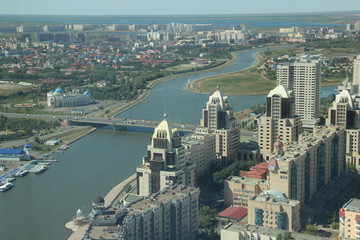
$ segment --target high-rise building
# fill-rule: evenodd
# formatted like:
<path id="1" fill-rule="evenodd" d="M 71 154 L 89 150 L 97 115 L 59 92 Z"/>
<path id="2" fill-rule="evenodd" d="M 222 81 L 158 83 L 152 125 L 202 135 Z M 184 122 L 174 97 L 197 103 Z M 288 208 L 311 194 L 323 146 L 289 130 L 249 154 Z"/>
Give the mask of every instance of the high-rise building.
<path id="1" fill-rule="evenodd" d="M 353 67 L 353 85 L 356 85 L 357 87 L 357 92 L 359 91 L 360 87 L 359 88 L 360 84 L 360 56 L 359 54 L 355 60 L 354 58 Z"/>
<path id="2" fill-rule="evenodd" d="M 148 196 L 170 186 L 178 184 L 185 186 L 195 186 L 195 170 L 196 164 L 191 163 L 185 154 L 185 150 L 182 144 L 182 138 L 177 130 L 172 128 L 170 123 L 165 116 L 165 118 L 155 129 L 151 140 L 151 144 L 147 146 L 147 153 L 143 160 L 143 164 L 137 168 L 137 178 L 138 194 L 142 196 Z"/>
<path id="3" fill-rule="evenodd" d="M 120 200 L 121 204 L 113 204 L 109 207 L 104 206 L 104 199 L 100 197 L 94 198 L 92 211 L 87 219 L 85 219 L 86 229 L 83 237 L 79 237 L 81 233 L 75 238 L 87 240 L 96 239 L 142 240 L 195 240 L 198 233 L 198 220 L 199 198 L 200 190 L 197 188 L 185 188 L 181 186 L 173 186 L 146 198 L 135 198 L 131 201 L 125 203 Z"/>
<path id="4" fill-rule="evenodd" d="M 311 60 L 302 58 L 293 63 L 285 64 L 285 66 L 280 66 L 277 74 L 278 80 L 278 84 L 282 84 L 284 85 L 294 92 L 295 98 L 295 111 L 296 115 L 300 116 L 302 123 L 302 128 L 310 130 L 314 128 L 319 120 L 320 114 L 320 89 L 321 73 L 320 64 L 318 60 Z"/>
<path id="5" fill-rule="evenodd" d="M 237 152 L 238 147 L 240 142 L 240 134 L 239 130 L 236 126 L 235 121 L 233 114 L 233 109 L 231 108 L 226 95 L 224 97 L 218 86 L 218 89 L 210 96 L 205 108 L 203 109 L 202 114 L 202 118 L 200 122 L 201 127 L 197 128 L 195 132 L 201 133 L 214 134 L 216 137 L 216 154 L 217 158 L 221 160 L 225 164 L 232 160 L 236 158 Z"/>
<path id="6" fill-rule="evenodd" d="M 213 163 L 216 159 L 215 148 L 216 142 L 215 135 L 211 134 L 194 133 L 184 136 L 182 139 L 182 144 L 185 149 L 185 154 L 189 161 L 190 162 L 196 164 L 196 177 L 200 176 L 208 172 L 210 168 L 211 163 Z"/>
<path id="7" fill-rule="evenodd" d="M 335 126 L 345 128 L 346 134 L 346 161 L 347 165 L 351 165 L 358 171 L 360 171 L 360 118 L 359 99 L 354 95 L 350 95 L 349 90 L 345 89 L 338 94 L 336 96 L 335 100 L 331 106 L 328 111 L 328 117 L 326 120 L 326 124 L 329 126 Z"/>
<path id="8" fill-rule="evenodd" d="M 305 132 L 300 135 L 297 142 L 284 144 L 280 141 L 275 143 L 276 149 L 275 157 L 271 158 L 269 162 L 269 169 L 268 173 L 269 189 L 283 192 L 289 199 L 299 200 L 301 204 L 306 203 L 311 200 L 315 192 L 319 191 L 332 180 L 336 179 L 344 170 L 345 166 L 345 131 L 336 127 L 316 127 L 312 133 Z"/>
<path id="9" fill-rule="evenodd" d="M 360 32 L 360 20 L 356 21 L 354 23 L 354 31 Z"/>
<path id="10" fill-rule="evenodd" d="M 328 113 L 328 117 L 326 120 L 326 124 L 329 125 L 342 127 L 347 128 L 354 128 L 355 124 L 360 126 L 355 119 L 355 111 L 356 107 L 355 102 L 355 96 L 351 96 L 349 91 L 345 89 L 346 90 L 342 90 L 340 94 L 337 94 L 335 100 L 330 108 L 329 107 Z"/>
<path id="11" fill-rule="evenodd" d="M 277 87 L 270 91 L 267 97 L 266 108 L 266 114 L 261 117 L 259 121 L 258 141 L 263 158 L 268 161 L 273 153 L 273 147 L 276 140 L 278 138 L 282 139 L 283 142 L 290 142 L 297 141 L 300 131 L 300 127 L 301 123 L 299 117 L 295 115 L 295 98 L 292 92 L 282 85 L 278 85 Z"/>
<path id="12" fill-rule="evenodd" d="M 339 211 L 339 239 L 359 239 L 360 217 L 360 200 L 358 199 L 352 198 L 354 199 L 351 199 L 346 203 L 344 205 Z"/>

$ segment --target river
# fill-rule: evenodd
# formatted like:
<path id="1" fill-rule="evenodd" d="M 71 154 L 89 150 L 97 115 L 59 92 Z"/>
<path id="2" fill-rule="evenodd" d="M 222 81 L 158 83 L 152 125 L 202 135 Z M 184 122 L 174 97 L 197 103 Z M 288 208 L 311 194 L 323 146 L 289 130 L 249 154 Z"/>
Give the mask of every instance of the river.
<path id="1" fill-rule="evenodd" d="M 85 213 L 89 212 L 91 205 L 91 200 L 98 195 L 104 196 L 114 186 L 135 172 L 135 168 L 139 165 L 146 152 L 146 146 L 149 142 L 150 134 L 127 132 L 114 132 L 107 129 L 99 129 L 72 144 L 70 148 L 63 153 L 57 153 L 52 156 L 60 162 L 51 165 L 49 170 L 39 175 L 30 174 L 23 178 L 17 178 L 14 188 L 7 192 L 0 194 L 0 239 L 53 240 L 64 240 L 72 233 L 63 226 L 75 215 L 77 209 L 81 208 Z M 176 78 L 167 82 L 160 83 L 146 100 L 118 116 L 131 118 L 153 120 L 161 120 L 165 111 L 173 121 L 199 124 L 201 110 L 208 98 L 208 94 L 201 94 L 185 91 L 184 88 L 189 78 L 193 80 L 199 78 L 223 73 L 236 71 L 251 66 L 254 60 L 253 53 L 260 50 L 251 50 L 238 53 L 239 60 L 232 65 L 222 70 L 189 76 Z M 265 95 L 256 95 L 254 96 L 229 96 L 230 105 L 237 111 L 265 102 Z M 327 92 L 335 87 L 326 87 Z"/>

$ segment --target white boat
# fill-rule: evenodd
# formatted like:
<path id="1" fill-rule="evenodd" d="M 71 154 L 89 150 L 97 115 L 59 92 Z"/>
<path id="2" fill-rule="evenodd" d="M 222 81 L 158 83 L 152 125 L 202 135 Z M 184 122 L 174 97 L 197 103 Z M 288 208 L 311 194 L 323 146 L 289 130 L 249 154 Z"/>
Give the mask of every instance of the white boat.
<path id="1" fill-rule="evenodd" d="M 58 149 L 61 150 L 65 150 L 69 148 L 69 146 L 67 145 L 63 145 Z"/>
<path id="2" fill-rule="evenodd" d="M 39 174 L 47 170 L 47 167 L 43 166 L 39 166 L 34 172 L 35 174 Z"/>
<path id="3" fill-rule="evenodd" d="M 12 182 L 16 180 L 14 177 L 9 177 L 5 179 L 5 182 Z"/>
<path id="4" fill-rule="evenodd" d="M 11 188 L 12 186 L 13 188 L 13 184 L 9 182 L 5 183 L 0 186 L 0 192 L 4 192 Z"/>
<path id="5" fill-rule="evenodd" d="M 28 170 L 24 169 L 22 170 L 21 170 L 15 174 L 15 176 L 20 177 L 27 175 L 29 172 Z"/>

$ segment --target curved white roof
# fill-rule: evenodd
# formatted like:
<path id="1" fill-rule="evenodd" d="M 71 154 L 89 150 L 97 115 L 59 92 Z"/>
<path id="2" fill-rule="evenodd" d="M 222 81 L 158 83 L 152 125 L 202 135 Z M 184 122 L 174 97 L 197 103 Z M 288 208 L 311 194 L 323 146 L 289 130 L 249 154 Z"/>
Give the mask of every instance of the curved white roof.
<path id="1" fill-rule="evenodd" d="M 284 203 L 288 202 L 288 199 L 284 193 L 279 191 L 273 190 L 268 190 L 261 193 L 257 196 L 257 200 L 260 200 L 267 197 L 271 198 L 268 200 L 275 202 L 284 202 Z"/>
<path id="2" fill-rule="evenodd" d="M 209 98 L 209 99 L 208 103 L 217 104 L 215 103 L 219 104 L 219 106 L 223 109 L 225 109 L 225 104 L 227 97 L 224 97 L 218 86 L 217 89 Z"/>
<path id="3" fill-rule="evenodd" d="M 165 113 L 164 118 L 164 120 L 154 129 L 153 138 L 162 138 L 167 139 L 168 142 L 167 147 L 168 145 L 168 149 L 172 149 L 172 142 L 173 134 L 175 131 L 176 133 L 176 129 L 175 128 L 173 133 L 173 131 L 171 124 L 167 119 Z"/>
<path id="4" fill-rule="evenodd" d="M 279 85 L 272 90 L 270 92 L 267 97 L 272 97 L 274 95 L 279 95 L 283 98 L 289 98 L 291 95 L 291 91 L 289 91 L 286 87 L 282 85 Z"/>
<path id="5" fill-rule="evenodd" d="M 341 91 L 341 93 L 336 95 L 335 102 L 338 103 L 348 103 L 349 107 L 352 109 L 354 109 L 355 105 L 354 107 L 354 102 L 352 97 L 351 96 L 349 91 L 345 89 L 346 90 Z"/>

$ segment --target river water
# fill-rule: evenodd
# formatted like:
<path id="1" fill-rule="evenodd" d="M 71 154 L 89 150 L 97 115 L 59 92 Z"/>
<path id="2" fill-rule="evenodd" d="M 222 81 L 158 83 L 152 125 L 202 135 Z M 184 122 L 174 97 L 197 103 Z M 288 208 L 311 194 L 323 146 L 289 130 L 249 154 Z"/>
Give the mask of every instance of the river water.
<path id="1" fill-rule="evenodd" d="M 53 240 L 60 240 L 65 239 L 72 233 L 63 226 L 75 215 L 77 209 L 81 208 L 85 213 L 89 212 L 92 199 L 98 195 L 104 196 L 114 186 L 134 173 L 146 151 L 146 146 L 149 142 L 150 134 L 127 132 L 114 132 L 107 129 L 99 129 L 72 144 L 70 148 L 63 153 L 57 153 L 52 156 L 60 162 L 51 165 L 49 170 L 39 175 L 30 174 L 26 177 L 17 179 L 14 188 L 7 192 L 0 194 L 0 239 Z M 199 123 L 202 108 L 208 99 L 208 95 L 185 91 L 184 88 L 189 78 L 193 80 L 202 77 L 236 71 L 251 66 L 254 60 L 253 53 L 258 50 L 238 52 L 239 61 L 222 70 L 185 77 L 181 77 L 159 84 L 146 100 L 118 116 L 138 119 L 155 120 L 161 120 L 165 111 L 173 121 L 188 123 Z M 257 95 L 255 96 L 229 96 L 230 105 L 237 111 L 265 102 L 265 95 Z M 326 87 L 327 92 L 335 87 Z"/>

